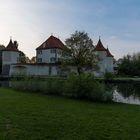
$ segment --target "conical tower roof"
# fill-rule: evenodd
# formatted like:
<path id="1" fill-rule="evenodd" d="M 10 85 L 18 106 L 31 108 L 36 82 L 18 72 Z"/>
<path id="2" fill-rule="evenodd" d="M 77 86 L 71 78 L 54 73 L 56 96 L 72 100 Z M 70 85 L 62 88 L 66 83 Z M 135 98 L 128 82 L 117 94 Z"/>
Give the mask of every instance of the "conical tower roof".
<path id="1" fill-rule="evenodd" d="M 107 57 L 114 57 L 110 52 L 108 48 L 106 50 L 107 54 Z"/>
<path id="2" fill-rule="evenodd" d="M 106 51 L 106 50 L 103 45 L 100 39 L 99 40 L 96 46 L 95 51 Z"/>
<path id="3" fill-rule="evenodd" d="M 18 46 L 14 46 L 16 45 L 12 42 L 12 39 L 10 39 L 10 41 L 8 45 L 7 46 L 3 51 L 19 51 L 17 47 Z"/>

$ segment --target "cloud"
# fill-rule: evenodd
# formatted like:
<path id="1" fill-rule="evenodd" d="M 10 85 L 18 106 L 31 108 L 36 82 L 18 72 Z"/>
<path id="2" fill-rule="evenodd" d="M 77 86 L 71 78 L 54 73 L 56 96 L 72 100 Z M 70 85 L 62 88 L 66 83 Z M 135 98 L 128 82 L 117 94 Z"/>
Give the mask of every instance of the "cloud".
<path id="1" fill-rule="evenodd" d="M 9 38 L 11 36 L 19 42 L 19 48 L 26 53 L 30 57 L 35 55 L 35 49 L 43 42 L 53 33 L 57 37 L 59 36 L 63 41 L 72 34 L 75 30 L 79 30 L 84 31 L 89 33 L 95 44 L 98 40 L 98 37 L 101 36 L 106 47 L 108 45 L 112 52 L 117 58 L 121 57 L 125 54 L 133 52 L 140 51 L 139 47 L 140 41 L 140 29 L 140 12 L 137 0 L 129 0 L 125 1 L 119 0 L 112 2 L 112 0 L 91 0 L 87 1 L 83 0 L 1 0 L 0 9 L 0 14 L 1 20 L 0 27 L 0 31 L 2 35 L 0 38 L 0 43 L 6 45 L 8 44 Z M 125 4 L 128 6 L 124 8 Z"/>

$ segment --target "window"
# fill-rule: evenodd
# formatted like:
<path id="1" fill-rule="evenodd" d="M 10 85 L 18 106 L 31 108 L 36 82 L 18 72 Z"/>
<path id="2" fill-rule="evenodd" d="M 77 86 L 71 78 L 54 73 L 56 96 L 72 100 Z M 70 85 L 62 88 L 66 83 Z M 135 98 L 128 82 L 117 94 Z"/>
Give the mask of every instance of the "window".
<path id="1" fill-rule="evenodd" d="M 38 58 L 37 61 L 39 63 L 43 62 L 42 61 L 42 58 Z"/>
<path id="2" fill-rule="evenodd" d="M 38 50 L 37 53 L 38 54 L 42 54 L 42 50 Z"/>
<path id="3" fill-rule="evenodd" d="M 56 53 L 56 49 L 51 49 L 50 52 L 52 53 Z"/>
<path id="4" fill-rule="evenodd" d="M 58 49 L 58 51 L 57 51 L 60 56 L 62 54 L 62 50 Z"/>
<path id="5" fill-rule="evenodd" d="M 56 58 L 55 57 L 51 57 L 53 58 L 50 58 L 50 62 L 56 62 Z"/>

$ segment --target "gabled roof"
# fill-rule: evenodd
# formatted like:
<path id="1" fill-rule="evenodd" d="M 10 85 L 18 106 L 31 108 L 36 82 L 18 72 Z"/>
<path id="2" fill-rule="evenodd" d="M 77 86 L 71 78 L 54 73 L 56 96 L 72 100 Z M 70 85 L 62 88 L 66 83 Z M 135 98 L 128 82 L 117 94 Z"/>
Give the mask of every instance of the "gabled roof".
<path id="1" fill-rule="evenodd" d="M 44 43 L 37 48 L 36 49 L 36 50 L 43 49 L 47 49 L 56 48 L 61 49 L 65 46 L 64 45 L 61 40 L 51 35 Z"/>
<path id="2" fill-rule="evenodd" d="M 107 54 L 107 57 L 114 57 L 110 52 L 108 48 L 106 50 Z"/>
<path id="3" fill-rule="evenodd" d="M 10 41 L 6 48 L 3 49 L 3 51 L 15 51 L 19 52 L 18 48 L 17 47 L 12 41 L 12 39 L 10 39 Z"/>
<path id="4" fill-rule="evenodd" d="M 96 46 L 95 51 L 106 51 L 106 50 L 103 45 L 100 39 L 99 40 Z"/>

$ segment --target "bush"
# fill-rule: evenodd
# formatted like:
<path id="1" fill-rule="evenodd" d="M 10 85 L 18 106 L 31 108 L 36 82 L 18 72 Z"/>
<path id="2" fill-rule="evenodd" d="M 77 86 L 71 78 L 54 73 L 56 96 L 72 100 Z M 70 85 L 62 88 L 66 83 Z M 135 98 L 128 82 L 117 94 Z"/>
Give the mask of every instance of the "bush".
<path id="1" fill-rule="evenodd" d="M 104 76 L 105 80 L 110 80 L 114 79 L 115 75 L 114 77 L 114 74 L 107 72 L 107 74 L 106 72 Z"/>
<path id="2" fill-rule="evenodd" d="M 98 81 L 97 83 L 97 79 L 96 81 L 93 75 L 86 74 L 82 74 L 84 75 L 76 76 L 78 75 L 73 75 L 69 76 L 65 83 L 64 88 L 64 92 L 63 92 L 65 96 L 74 97 L 74 98 L 87 99 L 97 101 L 108 101 L 110 100 L 111 102 L 112 94 L 109 98 L 108 94 L 106 97 L 104 85 L 99 83 Z"/>
<path id="3" fill-rule="evenodd" d="M 20 90 L 35 92 L 40 92 L 45 94 L 54 95 L 60 95 L 77 98 L 80 99 L 85 99 L 97 101 L 111 101 L 112 99 L 112 95 L 107 93 L 106 95 L 104 84 L 100 84 L 97 80 L 95 80 L 94 76 L 89 74 L 77 75 L 71 74 L 67 79 L 54 77 L 49 77 L 45 79 L 29 78 L 22 79 L 22 81 L 13 80 L 10 85 L 12 88 Z"/>
<path id="4" fill-rule="evenodd" d="M 15 89 L 27 91 L 36 92 L 41 92 L 47 94 L 51 94 L 58 95 L 62 94 L 63 90 L 64 79 L 56 78 L 48 78 L 44 80 L 43 79 L 31 78 L 30 77 L 28 78 L 22 79 L 22 81 L 19 81 L 15 80 L 15 79 L 10 82 L 10 87 L 14 88 Z"/>

